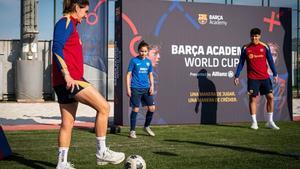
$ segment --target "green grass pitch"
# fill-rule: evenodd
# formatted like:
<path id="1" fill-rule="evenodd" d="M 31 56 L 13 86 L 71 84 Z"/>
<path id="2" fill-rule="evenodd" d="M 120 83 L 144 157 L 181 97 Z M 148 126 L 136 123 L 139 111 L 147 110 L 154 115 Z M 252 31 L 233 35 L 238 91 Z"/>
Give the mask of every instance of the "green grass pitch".
<path id="1" fill-rule="evenodd" d="M 249 129 L 249 123 L 244 123 L 217 125 L 185 125 L 155 126 L 151 129 L 156 133 L 156 137 L 150 137 L 145 134 L 139 126 L 137 129 L 137 139 L 132 139 L 128 138 L 128 127 L 122 127 L 121 133 L 115 134 L 108 134 L 107 139 L 107 144 L 112 150 L 121 151 L 126 153 L 126 157 L 132 154 L 139 154 L 145 159 L 148 169 L 230 169 L 234 168 L 239 169 L 253 169 L 258 168 L 287 169 L 300 169 L 300 122 L 281 122 L 277 124 L 282 128 L 278 131 L 265 128 L 263 123 L 259 123 L 260 128 L 256 131 Z M 5 133 L 14 155 L 11 157 L 0 162 L 0 169 L 22 169 L 35 168 L 40 169 L 55 168 L 57 155 L 57 138 L 58 130 L 51 130 L 47 131 L 6 131 Z M 95 134 L 88 130 L 78 129 L 74 129 L 73 135 L 72 145 L 69 152 L 69 160 L 79 169 L 123 169 L 124 163 L 116 165 L 97 166 L 95 156 Z"/>

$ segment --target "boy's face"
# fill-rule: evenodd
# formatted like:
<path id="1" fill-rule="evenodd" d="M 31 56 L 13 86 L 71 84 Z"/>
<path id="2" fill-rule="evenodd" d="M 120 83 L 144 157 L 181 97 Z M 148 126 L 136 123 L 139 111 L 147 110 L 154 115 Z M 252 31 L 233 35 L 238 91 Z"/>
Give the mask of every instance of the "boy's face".
<path id="1" fill-rule="evenodd" d="M 253 35 L 251 35 L 251 42 L 255 44 L 258 44 L 260 41 L 261 35 L 257 34 Z"/>
<path id="2" fill-rule="evenodd" d="M 139 51 L 139 55 L 144 58 L 148 55 L 148 49 L 145 45 L 145 47 L 141 47 Z"/>

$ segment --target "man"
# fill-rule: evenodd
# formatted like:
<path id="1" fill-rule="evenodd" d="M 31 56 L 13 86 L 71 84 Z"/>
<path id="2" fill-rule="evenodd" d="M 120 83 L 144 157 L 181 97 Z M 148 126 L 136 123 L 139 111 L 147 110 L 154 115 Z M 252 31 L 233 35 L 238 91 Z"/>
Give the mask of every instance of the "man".
<path id="1" fill-rule="evenodd" d="M 241 53 L 239 64 L 236 71 L 234 81 L 235 85 L 239 85 L 239 76 L 242 69 L 244 65 L 245 59 L 247 63 L 248 90 L 249 98 L 249 107 L 252 120 L 251 128 L 257 131 L 258 127 L 256 116 L 256 112 L 257 106 L 256 100 L 259 93 L 266 96 L 267 102 L 267 112 L 265 116 L 267 120 L 266 127 L 277 130 L 280 128 L 275 124 L 273 120 L 274 100 L 272 84 L 271 80 L 268 73 L 268 68 L 267 61 L 272 71 L 274 78 L 274 82 L 276 83 L 278 82 L 278 78 L 274 63 L 270 49 L 266 44 L 260 41 L 261 35 L 261 30 L 258 28 L 253 28 L 250 32 L 251 39 L 251 43 L 243 46 Z"/>

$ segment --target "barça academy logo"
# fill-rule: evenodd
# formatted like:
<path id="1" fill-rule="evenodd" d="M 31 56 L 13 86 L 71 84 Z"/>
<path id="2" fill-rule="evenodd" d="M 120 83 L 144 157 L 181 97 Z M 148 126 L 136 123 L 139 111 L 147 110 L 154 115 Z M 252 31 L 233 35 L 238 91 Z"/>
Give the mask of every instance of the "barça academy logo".
<path id="1" fill-rule="evenodd" d="M 208 15 L 206 14 L 198 14 L 198 22 L 202 25 L 206 24 L 208 20 Z"/>
<path id="2" fill-rule="evenodd" d="M 198 14 L 198 23 L 202 25 L 204 25 L 208 23 L 208 24 L 213 25 L 223 26 L 227 26 L 228 22 L 225 20 L 223 15 L 207 14 Z"/>

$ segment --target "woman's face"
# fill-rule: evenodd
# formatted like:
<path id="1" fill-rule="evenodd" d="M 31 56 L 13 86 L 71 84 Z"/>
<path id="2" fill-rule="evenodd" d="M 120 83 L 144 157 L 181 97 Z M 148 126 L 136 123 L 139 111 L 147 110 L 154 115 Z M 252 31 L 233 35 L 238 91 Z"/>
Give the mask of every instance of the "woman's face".
<path id="1" fill-rule="evenodd" d="M 144 58 L 148 55 L 148 48 L 144 46 L 145 47 L 141 47 L 139 50 L 139 55 Z"/>
<path id="2" fill-rule="evenodd" d="M 89 7 L 88 5 L 83 8 L 79 8 L 81 7 L 78 5 L 76 5 L 76 13 L 78 22 L 81 23 L 82 20 L 86 18 L 88 13 Z"/>

